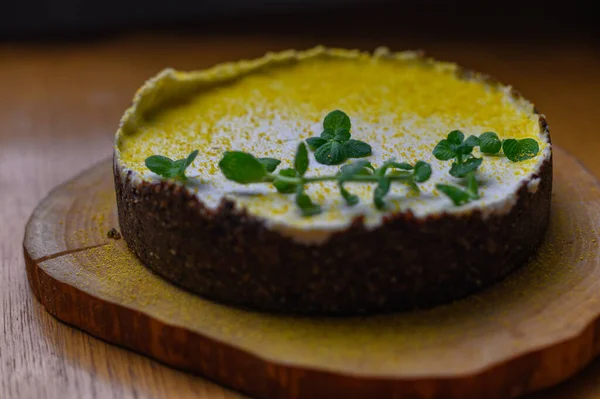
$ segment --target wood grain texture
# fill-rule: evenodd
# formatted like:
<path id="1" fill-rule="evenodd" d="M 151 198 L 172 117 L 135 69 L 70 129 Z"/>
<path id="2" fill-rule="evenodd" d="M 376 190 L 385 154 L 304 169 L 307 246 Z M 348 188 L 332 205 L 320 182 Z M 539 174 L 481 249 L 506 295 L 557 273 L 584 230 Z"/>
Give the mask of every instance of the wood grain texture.
<path id="1" fill-rule="evenodd" d="M 600 175 L 600 137 L 593 118 L 600 102 L 600 58 L 595 47 L 573 43 L 542 44 L 535 47 L 499 43 L 431 42 L 426 39 L 397 38 L 308 40 L 289 37 L 197 37 L 137 36 L 63 45 L 0 44 L 0 242 L 0 398 L 145 398 L 198 397 L 232 398 L 240 396 L 200 378 L 176 371 L 144 357 L 105 343 L 57 321 L 46 313 L 30 293 L 23 265 L 21 242 L 25 222 L 38 201 L 55 186 L 110 154 L 112 137 L 121 114 L 144 79 L 166 66 L 188 69 L 200 68 L 222 61 L 259 56 L 267 50 L 277 50 L 289 47 L 308 47 L 318 43 L 368 48 L 384 43 L 394 49 L 423 48 L 438 58 L 454 60 L 513 84 L 548 116 L 554 141 L 581 159 L 596 175 Z M 537 394 L 531 398 L 600 399 L 600 362 L 596 361 L 578 377 L 554 389 Z"/>
<path id="2" fill-rule="evenodd" d="M 94 335 L 154 357 L 167 364 L 207 376 L 243 392 L 263 398 L 301 398 L 335 394 L 345 397 L 476 399 L 486 396 L 491 399 L 508 398 L 556 384 L 583 368 L 600 350 L 600 271 L 600 250 L 596 231 L 600 231 L 600 184 L 574 159 L 556 147 L 554 154 L 556 171 L 550 226 L 537 258 L 490 289 L 451 305 L 425 311 L 368 317 L 342 318 L 295 317 L 246 311 L 213 303 L 172 285 L 145 268 L 121 240 L 107 240 L 106 233 L 117 222 L 111 159 L 98 165 L 56 189 L 39 204 L 26 227 L 24 245 L 28 274 L 34 293 L 51 314 Z"/>

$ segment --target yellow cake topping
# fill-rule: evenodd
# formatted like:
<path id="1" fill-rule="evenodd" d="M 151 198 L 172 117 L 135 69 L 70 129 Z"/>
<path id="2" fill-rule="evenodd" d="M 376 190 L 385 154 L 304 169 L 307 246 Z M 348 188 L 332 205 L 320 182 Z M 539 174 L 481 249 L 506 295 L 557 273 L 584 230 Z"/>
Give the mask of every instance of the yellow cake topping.
<path id="1" fill-rule="evenodd" d="M 152 180 L 158 178 L 144 166 L 144 161 L 149 155 L 160 154 L 175 159 L 183 158 L 196 148 L 201 152 L 186 174 L 197 179 L 187 186 L 210 207 L 216 207 L 225 196 L 282 231 L 310 235 L 318 230 L 325 234 L 346 227 L 356 215 L 364 215 L 367 226 L 377 225 L 386 213 L 409 210 L 419 216 L 442 212 L 466 212 L 476 208 L 499 211 L 514 203 L 514 194 L 521 183 L 537 171 L 543 159 L 549 156 L 550 148 L 531 103 L 514 97 L 508 87 L 487 84 L 477 79 L 467 80 L 459 78 L 456 65 L 423 60 L 412 53 L 391 54 L 384 51 L 374 54 L 318 48 L 304 52 L 288 52 L 267 56 L 258 60 L 222 65 L 202 72 L 184 73 L 168 70 L 146 84 L 139 92 L 133 106 L 126 114 L 116 140 L 117 163 L 126 170 L 132 170 L 138 178 Z M 322 214 L 309 218 L 302 217 L 294 203 L 293 196 L 280 194 L 269 184 L 240 185 L 226 180 L 217 165 L 226 150 L 248 151 L 258 157 L 272 157 L 282 160 L 281 168 L 290 167 L 299 141 L 321 134 L 323 117 L 335 109 L 343 110 L 352 120 L 352 137 L 369 143 L 374 153 L 368 158 L 376 167 L 391 157 L 411 163 L 421 159 L 431 164 L 434 173 L 429 181 L 421 185 L 422 194 L 416 197 L 403 185 L 394 185 L 387 198 L 388 208 L 384 213 L 376 210 L 372 204 L 373 185 L 369 184 L 348 184 L 347 188 L 361 198 L 361 204 L 349 208 L 340 197 L 338 188 L 332 181 L 307 185 L 307 193 L 325 209 Z M 530 160 L 514 163 L 502 156 L 486 156 L 478 172 L 481 183 L 481 199 L 458 209 L 434 188 L 436 183 L 457 183 L 448 173 L 450 163 L 436 160 L 431 152 L 437 142 L 456 128 L 468 135 L 494 131 L 502 138 L 535 138 L 540 146 L 540 155 Z M 334 174 L 340 167 L 318 164 L 311 153 L 308 175 Z"/>

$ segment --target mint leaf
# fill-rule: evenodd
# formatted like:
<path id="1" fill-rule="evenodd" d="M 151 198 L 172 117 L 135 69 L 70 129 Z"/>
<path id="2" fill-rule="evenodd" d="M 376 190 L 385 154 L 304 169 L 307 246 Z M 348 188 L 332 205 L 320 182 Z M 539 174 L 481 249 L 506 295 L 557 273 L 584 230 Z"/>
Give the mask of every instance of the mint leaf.
<path id="1" fill-rule="evenodd" d="M 433 155 L 439 160 L 445 161 L 454 158 L 456 154 L 455 150 L 451 146 L 450 141 L 443 139 L 434 147 L 433 151 Z"/>
<path id="2" fill-rule="evenodd" d="M 335 165 L 340 164 L 348 158 L 343 144 L 336 141 L 331 141 L 320 147 L 315 153 L 315 159 L 320 163 L 326 165 Z"/>
<path id="3" fill-rule="evenodd" d="M 452 166 L 449 172 L 451 176 L 458 178 L 465 177 L 468 173 L 476 170 L 481 164 L 483 160 L 482 158 L 470 158 L 460 164 L 456 162 L 453 162 Z"/>
<path id="4" fill-rule="evenodd" d="M 160 155 L 153 155 L 145 159 L 145 164 L 148 169 L 158 175 L 165 177 L 171 177 L 171 170 L 176 167 L 175 162 L 171 159 L 167 157 Z"/>
<path id="5" fill-rule="evenodd" d="M 243 184 L 262 182 L 267 175 L 267 172 L 263 164 L 256 158 L 250 154 L 238 151 L 227 151 L 219 163 L 219 167 L 227 179 Z"/>
<path id="6" fill-rule="evenodd" d="M 536 140 L 530 138 L 526 138 L 519 141 L 519 150 L 520 148 L 519 157 L 519 161 L 530 159 L 536 156 L 539 152 L 539 146 Z"/>
<path id="7" fill-rule="evenodd" d="M 365 160 L 361 160 L 342 166 L 340 172 L 338 179 L 342 181 L 346 180 L 356 175 L 370 175 L 373 167 L 370 162 Z"/>
<path id="8" fill-rule="evenodd" d="M 171 176 L 170 177 L 184 180 L 186 178 L 185 174 L 186 164 L 186 159 L 182 159 L 174 161 L 173 167 L 170 172 L 169 172 Z"/>
<path id="9" fill-rule="evenodd" d="M 374 203 L 377 209 L 384 209 L 386 205 L 383 199 L 389 191 L 390 187 L 390 178 L 383 177 L 379 179 L 378 185 L 374 191 L 374 198 L 373 196 Z"/>
<path id="10" fill-rule="evenodd" d="M 477 137 L 473 135 L 470 135 L 464 142 L 464 144 L 467 146 L 473 147 L 481 145 L 480 144 L 480 139 Z"/>
<path id="11" fill-rule="evenodd" d="M 372 149 L 370 145 L 364 142 L 358 140 L 350 139 L 344 143 L 344 147 L 347 155 L 350 158 L 360 158 L 372 155 Z"/>
<path id="12" fill-rule="evenodd" d="M 464 138 L 464 134 L 459 130 L 454 130 L 449 133 L 447 137 L 448 142 L 451 144 L 459 145 L 463 142 Z"/>
<path id="13" fill-rule="evenodd" d="M 504 155 L 510 160 L 514 162 L 517 162 L 517 155 L 519 151 L 519 145 L 517 140 L 515 139 L 505 139 L 502 144 Z"/>
<path id="14" fill-rule="evenodd" d="M 350 130 L 342 129 L 338 129 L 335 133 L 334 140 L 338 141 L 342 143 L 347 141 L 350 139 L 351 135 L 349 131 Z"/>
<path id="15" fill-rule="evenodd" d="M 463 204 L 468 203 L 471 197 L 467 192 L 457 187 L 449 185 L 441 184 L 436 184 L 436 188 L 450 198 L 454 204 L 454 205 L 458 206 Z"/>
<path id="16" fill-rule="evenodd" d="M 488 154 L 495 154 L 499 152 L 502 147 L 502 143 L 499 138 L 497 134 L 493 132 L 486 132 L 481 134 L 479 138 L 480 144 L 479 144 L 481 152 Z"/>
<path id="17" fill-rule="evenodd" d="M 299 176 L 304 176 L 308 167 L 309 163 L 308 153 L 305 145 L 302 141 L 298 146 L 294 162 L 294 166 Z"/>
<path id="18" fill-rule="evenodd" d="M 530 138 L 522 139 L 521 140 L 511 139 L 504 140 L 502 147 L 505 154 L 507 158 L 513 162 L 517 162 L 533 158 L 538 154 L 539 150 L 539 146 L 536 140 Z"/>
<path id="19" fill-rule="evenodd" d="M 159 155 L 154 155 L 146 158 L 145 163 L 146 167 L 153 172 L 163 177 L 181 180 L 186 180 L 185 170 L 191 165 L 198 154 L 198 150 L 195 150 L 186 157 L 186 158 L 175 161 L 165 156 Z"/>
<path id="20" fill-rule="evenodd" d="M 319 137 L 313 137 L 306 139 L 306 143 L 309 145 L 310 149 L 314 151 L 320 147 L 321 146 L 327 143 L 327 140 L 323 138 Z"/>
<path id="21" fill-rule="evenodd" d="M 339 110 L 331 111 L 324 119 L 323 124 L 324 129 L 330 129 L 336 132 L 340 129 L 344 129 L 349 131 L 351 128 L 351 122 L 349 117 L 344 112 Z"/>
<path id="22" fill-rule="evenodd" d="M 451 146 L 456 153 L 456 154 L 467 155 L 471 154 L 473 150 L 473 146 L 467 144 L 467 141 L 465 141 L 459 145 L 456 145 L 452 144 Z"/>
<path id="23" fill-rule="evenodd" d="M 394 162 L 390 165 L 394 168 L 400 169 L 403 170 L 413 170 L 415 167 L 405 162 L 398 163 Z"/>
<path id="24" fill-rule="evenodd" d="M 303 216 L 313 216 L 321 212 L 321 208 L 318 204 L 314 204 L 308 195 L 301 190 L 296 194 L 296 203 L 301 210 Z"/>
<path id="25" fill-rule="evenodd" d="M 469 136 L 468 138 L 459 144 L 451 144 L 451 148 L 453 149 L 456 154 L 467 155 L 471 154 L 473 150 L 473 147 L 479 144 L 479 140 L 477 137 L 473 136 Z"/>
<path id="26" fill-rule="evenodd" d="M 345 149 L 344 145 L 334 140 L 331 144 L 331 151 L 330 149 L 331 160 L 333 164 L 339 164 L 343 162 L 348 158 Z"/>
<path id="27" fill-rule="evenodd" d="M 349 118 L 343 111 L 337 110 L 330 113 L 324 118 L 323 125 L 324 129 L 319 138 L 311 138 L 306 140 L 312 150 L 315 151 L 315 158 L 319 163 L 327 165 L 336 165 L 342 163 L 349 158 L 359 158 L 371 155 L 372 150 L 370 145 L 361 141 L 351 139 L 351 132 L 350 134 L 351 123 Z"/>
<path id="28" fill-rule="evenodd" d="M 343 198 L 348 206 L 353 206 L 359 203 L 359 197 L 348 192 L 344 187 L 342 182 L 339 183 L 340 193 Z"/>
<path id="29" fill-rule="evenodd" d="M 407 163 L 403 162 L 396 162 L 393 158 L 384 162 L 382 166 L 376 170 L 376 173 L 380 176 L 384 176 L 387 170 L 391 168 L 399 169 L 404 170 L 411 170 L 415 168 L 411 165 Z"/>
<path id="30" fill-rule="evenodd" d="M 332 129 L 324 129 L 320 136 L 323 140 L 330 141 L 334 139 L 335 135 L 335 131 Z"/>
<path id="31" fill-rule="evenodd" d="M 191 165 L 197 156 L 199 152 L 198 150 L 194 150 L 193 152 L 189 154 L 187 158 L 182 162 L 178 169 L 178 174 L 180 178 L 184 179 L 186 178 L 185 174 L 185 170 Z"/>
<path id="32" fill-rule="evenodd" d="M 278 180 L 276 176 L 273 183 L 278 192 L 286 194 L 293 193 L 297 190 L 297 184 L 290 183 Z M 296 170 L 291 168 L 287 168 L 279 171 L 279 176 L 290 177 L 297 177 Z"/>
<path id="33" fill-rule="evenodd" d="M 265 167 L 266 171 L 270 173 L 275 171 L 277 167 L 281 162 L 282 161 L 272 158 L 265 157 L 263 158 L 258 158 L 258 161 Z"/>
<path id="34" fill-rule="evenodd" d="M 479 199 L 478 188 L 478 184 L 474 173 L 470 173 L 467 178 L 467 190 L 472 200 L 473 199 Z"/>
<path id="35" fill-rule="evenodd" d="M 432 172 L 431 167 L 429 164 L 423 161 L 417 161 L 414 167 L 413 175 L 414 177 L 414 181 L 418 183 L 424 182 L 428 180 L 430 177 Z"/>
<path id="36" fill-rule="evenodd" d="M 189 167 L 193 162 L 199 153 L 199 151 L 197 150 L 195 150 L 191 153 L 190 153 L 186 159 L 186 167 Z"/>

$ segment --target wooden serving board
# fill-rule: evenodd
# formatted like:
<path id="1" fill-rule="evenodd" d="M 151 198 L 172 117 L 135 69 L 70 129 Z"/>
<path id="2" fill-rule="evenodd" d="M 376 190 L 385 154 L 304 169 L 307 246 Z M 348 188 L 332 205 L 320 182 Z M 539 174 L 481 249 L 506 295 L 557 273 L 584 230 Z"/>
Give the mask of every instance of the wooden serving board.
<path id="1" fill-rule="evenodd" d="M 558 383 L 576 373 L 600 353 L 600 254 L 597 238 L 600 227 L 600 189 L 597 181 L 574 158 L 555 148 L 555 176 L 551 224 L 538 258 L 490 289 L 450 305 L 412 313 L 346 318 L 309 318 L 255 313 L 210 302 L 176 287 L 150 272 L 130 253 L 124 241 L 107 239 L 107 230 L 117 226 L 111 160 L 98 165 L 51 192 L 38 206 L 27 225 L 24 244 L 28 276 L 34 294 L 52 315 L 98 337 L 142 353 L 174 367 L 197 373 L 259 398 L 302 398 L 329 397 L 481 399 L 510 398 Z"/>

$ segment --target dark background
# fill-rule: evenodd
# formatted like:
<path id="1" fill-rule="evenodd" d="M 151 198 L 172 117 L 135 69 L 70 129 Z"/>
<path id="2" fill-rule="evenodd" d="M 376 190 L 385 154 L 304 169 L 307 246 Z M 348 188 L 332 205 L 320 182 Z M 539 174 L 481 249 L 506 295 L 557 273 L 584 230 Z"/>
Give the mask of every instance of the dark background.
<path id="1" fill-rule="evenodd" d="M 535 0 L 480 1 L 406 0 L 389 1 L 379 0 L 162 0 L 110 0 L 96 1 L 74 0 L 2 0 L 0 11 L 0 37 L 11 39 L 25 39 L 29 40 L 77 38 L 144 30 L 208 33 L 268 32 L 274 34 L 289 34 L 316 37 L 326 34 L 336 36 L 358 36 L 431 35 L 442 38 L 464 35 L 476 40 L 491 36 L 500 36 L 517 40 L 527 39 L 558 40 L 577 37 L 596 42 L 599 31 L 596 14 L 592 2 L 579 0 L 555 2 Z"/>

